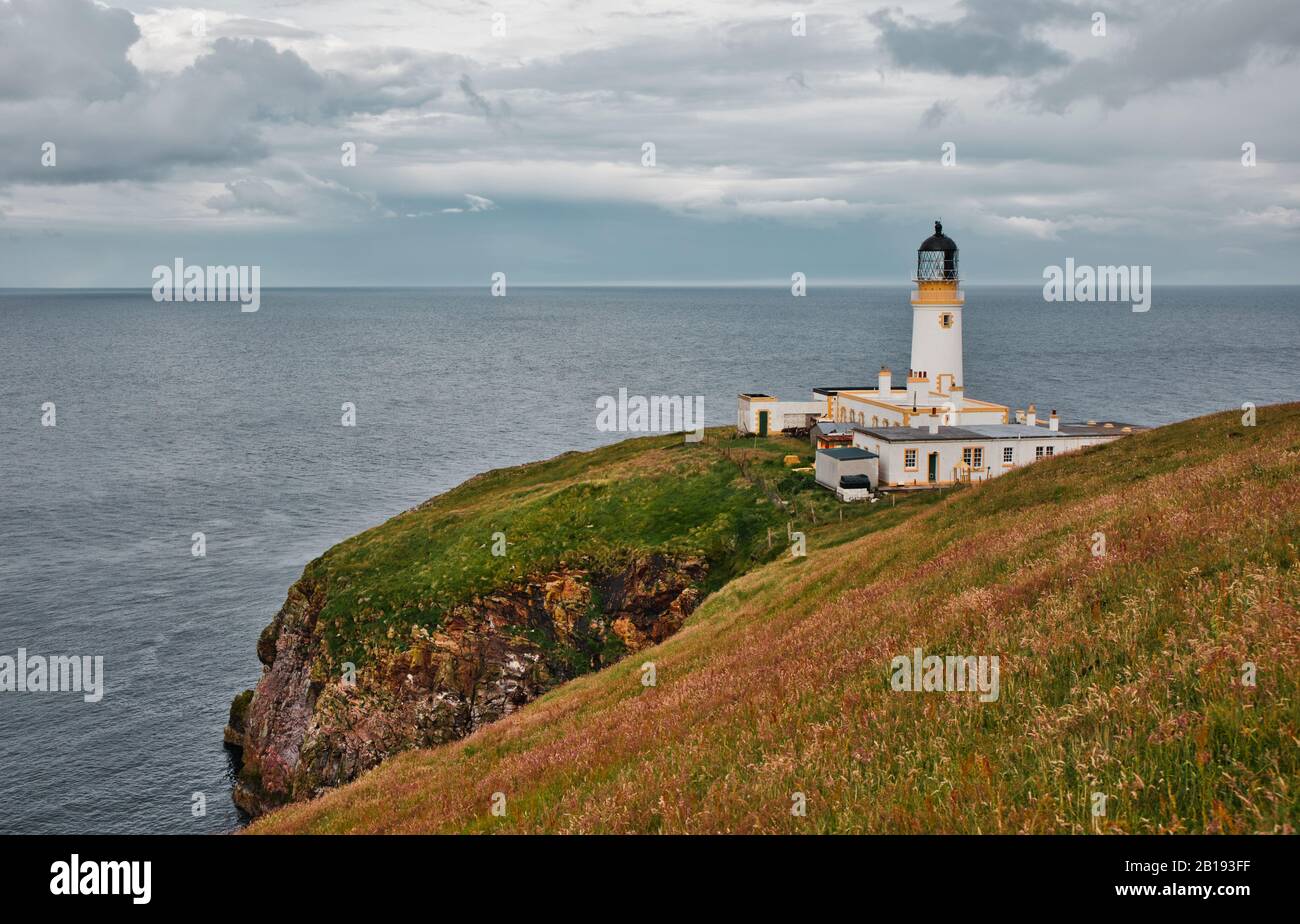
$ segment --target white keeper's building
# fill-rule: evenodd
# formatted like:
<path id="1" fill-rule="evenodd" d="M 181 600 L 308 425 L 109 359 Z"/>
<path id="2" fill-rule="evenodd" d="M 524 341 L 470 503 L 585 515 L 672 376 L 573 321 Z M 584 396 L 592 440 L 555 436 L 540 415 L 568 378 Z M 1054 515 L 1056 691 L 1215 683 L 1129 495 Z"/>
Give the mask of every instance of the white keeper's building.
<path id="1" fill-rule="evenodd" d="M 940 487 L 956 483 L 982 481 L 1027 464 L 1100 442 L 1107 442 L 1142 428 L 1114 421 L 1062 423 L 1054 410 L 1041 421 L 1033 404 L 1013 415 L 1009 407 L 969 397 L 965 392 L 962 342 L 964 294 L 959 287 L 957 246 L 936 221 L 934 234 L 919 247 L 914 291 L 911 298 L 913 321 L 911 363 L 905 380 L 896 385 L 891 370 L 882 366 L 874 385 L 859 387 L 817 387 L 808 401 L 784 401 L 760 391 L 740 394 L 736 427 L 741 434 L 763 436 L 780 431 L 810 431 L 818 449 L 817 480 L 846 500 L 864 496 L 860 471 L 844 475 L 845 489 L 824 479 L 848 461 L 821 455 L 849 447 L 875 455 L 872 488 L 890 490 Z"/>

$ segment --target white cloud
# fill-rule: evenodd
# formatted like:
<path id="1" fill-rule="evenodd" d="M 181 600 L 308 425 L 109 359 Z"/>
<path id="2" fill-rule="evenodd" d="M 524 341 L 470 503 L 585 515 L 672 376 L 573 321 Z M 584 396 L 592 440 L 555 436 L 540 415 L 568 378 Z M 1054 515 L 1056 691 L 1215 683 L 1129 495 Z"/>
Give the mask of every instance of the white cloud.
<path id="1" fill-rule="evenodd" d="M 1276 205 L 1253 211 L 1239 210 L 1227 219 L 1228 224 L 1240 227 L 1295 228 L 1300 228 L 1300 209 L 1283 207 Z"/>
<path id="2" fill-rule="evenodd" d="M 458 215 L 509 207 L 512 220 L 530 206 L 579 210 L 647 209 L 684 221 L 741 220 L 795 233 L 843 224 L 943 220 L 950 229 L 1033 242 L 1145 236 L 1192 256 L 1199 240 L 1214 254 L 1214 229 L 1231 228 L 1243 247 L 1294 223 L 1300 200 L 1300 99 L 1293 93 L 1258 91 L 1295 83 L 1293 15 L 1282 9 L 1274 36 L 1265 36 L 1254 12 L 1229 29 L 1224 53 L 1207 56 L 1200 81 L 1198 59 L 1165 46 L 1169 3 L 1117 6 L 1106 45 L 1080 38 L 1067 1 L 924 0 L 883 19 L 853 0 L 825 0 L 808 9 L 808 36 L 791 36 L 788 8 L 765 1 L 749 7 L 709 0 L 687 6 L 664 0 L 505 5 L 507 36 L 492 37 L 489 6 L 399 2 L 365 8 L 347 0 L 226 0 L 217 11 L 159 1 L 135 15 L 82 0 L 0 0 L 0 115 L 8 143 L 0 147 L 0 187 L 10 227 L 115 226 L 122 235 L 170 221 L 218 228 L 265 225 L 285 234 L 397 216 Z M 1096 65 L 1141 77 L 1146 91 L 1111 109 L 1073 80 Z M 1221 5 L 1207 4 L 1211 17 L 1181 16 L 1176 33 L 1198 48 L 1213 48 L 1212 24 L 1227 30 Z M 1029 11 L 1004 44 L 1016 61 L 990 61 L 975 41 L 1019 10 Z M 935 71 L 939 39 L 962 53 L 963 80 Z M 1242 140 L 1259 142 L 1260 166 L 1248 171 L 1238 163 Z M 59 167 L 40 166 L 39 145 L 58 141 Z M 338 151 L 345 140 L 357 144 L 357 166 L 342 166 Z M 1150 60 L 1125 63 L 1113 57 L 1129 47 L 1147 49 Z M 957 166 L 941 167 L 939 143 L 957 144 Z M 1068 115 L 1039 111 L 1045 86 Z M 656 143 L 658 166 L 640 166 L 641 144 Z M 206 34 L 192 34 L 197 12 L 206 15 Z"/>

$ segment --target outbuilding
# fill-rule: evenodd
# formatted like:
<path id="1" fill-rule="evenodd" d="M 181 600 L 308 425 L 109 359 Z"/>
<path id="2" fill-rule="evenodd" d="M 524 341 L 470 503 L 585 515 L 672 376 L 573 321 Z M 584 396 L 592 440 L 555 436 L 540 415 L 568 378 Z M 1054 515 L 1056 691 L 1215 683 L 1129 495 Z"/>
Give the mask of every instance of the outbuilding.
<path id="1" fill-rule="evenodd" d="M 818 450 L 816 454 L 815 477 L 817 482 L 835 493 L 843 500 L 860 499 L 870 494 L 872 487 L 878 483 L 879 456 L 871 451 L 855 447 L 839 447 Z"/>

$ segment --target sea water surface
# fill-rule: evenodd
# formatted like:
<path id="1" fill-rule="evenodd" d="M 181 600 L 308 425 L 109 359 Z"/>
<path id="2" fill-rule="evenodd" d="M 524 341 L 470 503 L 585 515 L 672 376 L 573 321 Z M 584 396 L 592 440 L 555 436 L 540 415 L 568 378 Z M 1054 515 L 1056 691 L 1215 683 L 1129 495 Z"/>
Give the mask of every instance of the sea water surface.
<path id="1" fill-rule="evenodd" d="M 908 287 L 813 289 L 801 299 L 782 289 L 589 288 L 511 289 L 505 298 L 465 289 L 267 290 L 256 314 L 232 304 L 157 304 L 147 291 L 0 291 L 0 653 L 101 655 L 107 691 L 98 704 L 73 693 L 0 693 L 0 832 L 222 832 L 241 822 L 229 798 L 233 769 L 220 737 L 231 698 L 261 675 L 254 644 L 306 563 L 332 545 L 480 472 L 621 439 L 595 429 L 596 399 L 618 393 L 703 395 L 708 424 L 733 423 L 737 392 L 755 390 L 802 399 L 816 386 L 872 385 L 882 363 L 904 376 L 911 346 Z M 1125 304 L 1045 304 L 1039 288 L 967 287 L 965 369 L 968 395 L 1018 407 L 1057 408 L 1064 420 L 1102 418 L 1156 425 L 1225 408 L 1300 399 L 1300 288 L 1157 288 L 1150 311 L 1137 314 Z M 207 557 L 191 556 L 191 535 L 206 533 Z M 43 403 L 55 403 L 57 426 L 41 427 Z M 356 427 L 341 426 L 343 402 L 356 405 Z M 195 816 L 195 793 L 203 793 L 207 812 Z"/>

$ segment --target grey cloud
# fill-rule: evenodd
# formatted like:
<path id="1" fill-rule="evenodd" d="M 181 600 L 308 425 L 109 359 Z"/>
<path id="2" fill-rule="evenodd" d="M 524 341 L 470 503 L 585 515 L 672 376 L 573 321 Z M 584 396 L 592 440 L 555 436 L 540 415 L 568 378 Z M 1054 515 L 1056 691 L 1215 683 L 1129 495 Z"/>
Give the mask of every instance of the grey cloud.
<path id="1" fill-rule="evenodd" d="M 355 113 L 383 112 L 395 107 L 417 107 L 439 96 L 440 90 L 430 80 L 428 57 L 399 53 L 375 55 L 376 60 L 347 73 L 316 70 L 294 51 L 279 51 L 263 39 L 218 38 L 193 64 L 177 73 L 143 76 L 128 62 L 127 51 L 140 35 L 129 13 L 97 7 L 89 0 L 16 0 L 0 4 L 0 37 L 7 52 L 0 60 L 0 123 L 4 123 L 8 143 L 0 148 L 0 185 L 16 182 L 59 184 L 161 178 L 182 167 L 215 167 L 254 163 L 267 156 L 291 123 L 318 126 L 337 123 Z M 58 166 L 45 168 L 40 161 L 41 145 L 47 141 L 57 144 Z"/>
<path id="2" fill-rule="evenodd" d="M 512 111 L 507 101 L 501 100 L 494 104 L 476 90 L 470 77 L 466 74 L 462 74 L 458 82 L 459 87 L 470 106 L 490 121 L 497 121 L 511 118 Z"/>
<path id="3" fill-rule="evenodd" d="M 1060 113 L 1076 101 L 1092 97 L 1113 108 L 1120 108 L 1137 96 L 1191 81 L 1224 78 L 1245 68 L 1255 58 L 1272 54 L 1277 60 L 1291 60 L 1300 46 L 1300 4 L 1293 0 L 1257 0 L 1251 3 L 1215 2 L 1183 2 L 1146 9 L 1146 17 L 1132 28 L 1135 37 L 1127 42 L 1110 30 L 1108 41 L 1116 41 L 1116 48 L 1103 58 L 1080 61 L 1063 74 L 1033 89 L 1028 95 L 1039 107 Z M 1260 88 L 1267 94 L 1280 88 Z"/>
<path id="4" fill-rule="evenodd" d="M 1045 23 L 1071 17 L 1079 18 L 1082 29 L 1090 22 L 1088 13 L 1073 5 L 1057 0 L 963 0 L 963 15 L 958 20 L 938 22 L 908 16 L 892 9 L 878 10 L 867 17 L 880 31 L 879 44 L 895 64 L 903 68 L 965 76 L 1027 76 L 1068 64 L 1070 59 L 1065 53 L 1034 34 L 1034 30 Z"/>
<path id="5" fill-rule="evenodd" d="M 544 87 L 550 93 L 598 95 L 620 105 L 662 100 L 677 106 L 689 103 L 719 108 L 753 104 L 763 98 L 788 99 L 790 76 L 796 74 L 822 94 L 831 93 L 836 81 L 821 79 L 827 75 L 858 75 L 876 56 L 869 41 L 858 38 L 848 22 L 821 17 L 810 19 L 808 36 L 791 37 L 788 20 L 734 23 L 722 28 L 694 28 L 667 37 L 627 38 L 615 46 L 586 49 L 559 56 L 533 59 L 503 75 L 475 75 L 480 86 L 494 86 L 504 78 L 516 86 Z M 841 94 L 861 95 L 861 85 L 833 90 Z"/>
<path id="6" fill-rule="evenodd" d="M 9 0 L 0 7 L 0 101 L 70 98 L 96 100 L 117 98 L 138 84 L 140 75 L 126 57 L 127 49 L 141 37 L 132 15 L 126 10 L 102 8 L 86 0 Z"/>
<path id="7" fill-rule="evenodd" d="M 952 100 L 937 100 L 922 113 L 919 123 L 922 129 L 936 128 L 952 115 L 955 111 L 956 103 Z"/>
<path id="8" fill-rule="evenodd" d="M 255 178 L 244 178 L 224 184 L 227 192 L 210 198 L 205 204 L 217 211 L 225 213 L 236 212 L 256 213 L 291 216 L 296 211 L 291 202 L 263 180 Z"/>

